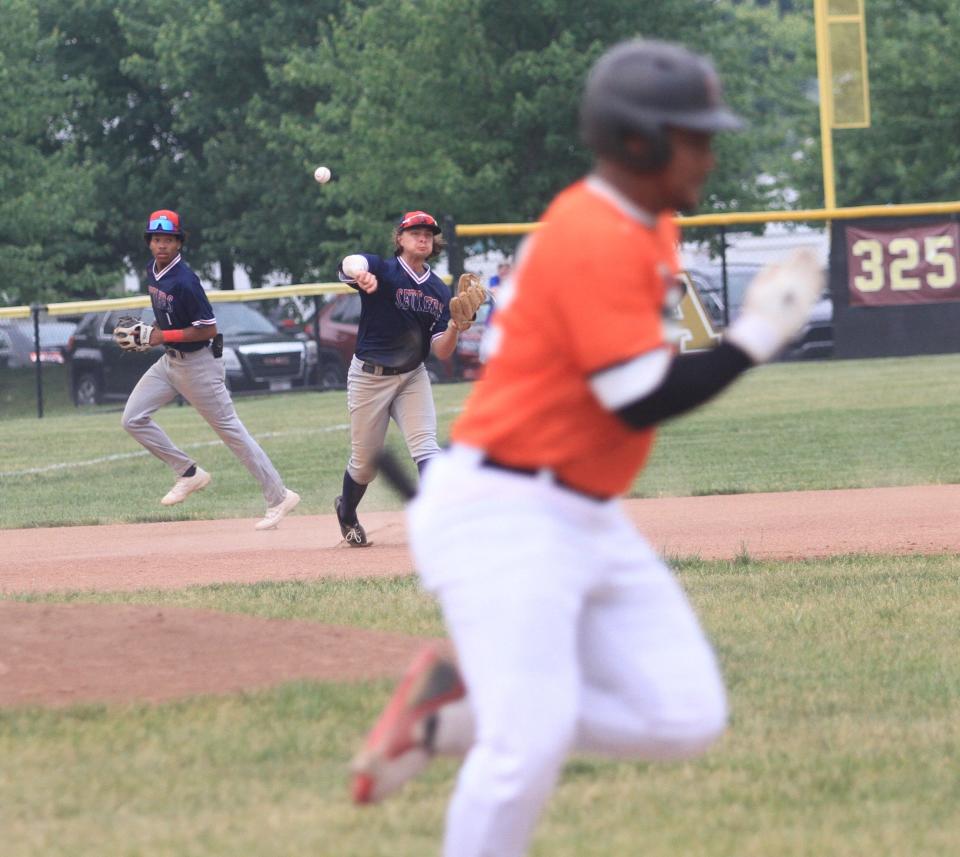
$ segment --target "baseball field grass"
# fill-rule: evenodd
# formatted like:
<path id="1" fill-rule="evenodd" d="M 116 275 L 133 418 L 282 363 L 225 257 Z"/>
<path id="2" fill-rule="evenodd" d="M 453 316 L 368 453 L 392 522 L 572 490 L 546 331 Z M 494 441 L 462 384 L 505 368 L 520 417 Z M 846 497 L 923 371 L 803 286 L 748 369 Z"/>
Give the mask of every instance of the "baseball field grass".
<path id="1" fill-rule="evenodd" d="M 960 560 L 954 556 L 852 556 L 804 562 L 674 560 L 674 565 L 718 651 L 730 694 L 731 729 L 713 750 L 697 761 L 670 766 L 574 759 L 551 802 L 531 853 L 536 857 L 837 855 L 841 857 L 922 857 L 960 853 Z M 347 801 L 346 762 L 391 689 L 388 683 L 326 684 L 299 681 L 267 691 L 157 705 L 96 705 L 62 710 L 0 709 L 0 853 L 6 855 L 302 855 L 409 857 L 435 854 L 456 765 L 443 759 L 394 800 L 374 809 L 357 809 Z M 772 365 L 754 372 L 708 408 L 665 426 L 649 468 L 633 489 L 642 496 L 960 482 L 956 428 L 960 355 L 908 359 Z M 122 433 L 117 409 L 0 421 L 0 527 L 258 515 L 263 507 L 254 482 L 189 408 L 169 407 L 160 421 L 215 474 L 217 490 L 204 492 L 183 509 L 160 510 L 155 501 L 169 486 L 169 474 Z M 114 602 L 183 606 L 420 634 L 442 634 L 437 607 L 412 578 L 220 585 L 179 590 L 18 596 L 19 600 Z M 342 392 L 242 399 L 237 409 L 291 485 L 303 494 L 306 513 L 330 512 L 349 444 Z M 442 436 L 463 402 L 467 385 L 435 388 Z M 375 483 L 364 505 L 372 509 L 398 506 L 391 492 Z"/>
<path id="2" fill-rule="evenodd" d="M 635 496 L 711 494 L 960 482 L 956 413 L 960 407 L 960 354 L 921 358 L 776 364 L 756 369 L 707 407 L 664 426 L 649 465 L 632 490 Z M 121 428 L 119 406 L 0 421 L 0 528 L 257 516 L 264 510 L 257 485 L 192 408 L 171 405 L 158 414 L 160 424 L 215 477 L 215 488 L 169 510 L 156 503 L 172 484 L 172 473 L 138 446 Z M 240 416 L 274 461 L 286 482 L 303 496 L 303 511 L 328 512 L 339 489 L 349 445 L 345 392 L 305 393 L 238 399 Z M 470 388 L 466 383 L 434 387 L 442 441 Z M 399 508 L 399 499 L 378 479 L 363 502 L 366 509 Z M 399 451 L 403 445 L 393 430 L 390 444 Z"/>
<path id="3" fill-rule="evenodd" d="M 532 853 L 544 857 L 607 857 L 612 854 L 677 855 L 943 855 L 960 852 L 960 780 L 957 776 L 960 684 L 957 559 L 953 557 L 844 557 L 818 562 L 680 562 L 678 572 L 719 652 L 730 694 L 732 727 L 717 746 L 699 761 L 669 765 L 573 760 L 550 806 Z M 224 698 L 202 698 L 159 706 L 87 706 L 64 711 L 0 710 L 0 819 L 5 855 L 372 855 L 412 857 L 434 853 L 456 767 L 444 759 L 389 803 L 360 810 L 348 802 L 346 761 L 389 692 L 388 684 L 329 685 L 294 683 L 269 691 Z M 76 594 L 70 600 L 114 600 L 210 608 L 432 634 L 442 631 L 435 607 L 411 579 L 212 587 L 115 595 Z"/>

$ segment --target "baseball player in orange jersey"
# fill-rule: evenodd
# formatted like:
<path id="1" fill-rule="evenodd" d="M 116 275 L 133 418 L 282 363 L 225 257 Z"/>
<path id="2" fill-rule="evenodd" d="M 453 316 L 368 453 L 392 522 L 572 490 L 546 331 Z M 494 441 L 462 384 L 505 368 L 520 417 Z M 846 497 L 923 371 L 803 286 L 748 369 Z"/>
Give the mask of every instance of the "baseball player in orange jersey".
<path id="1" fill-rule="evenodd" d="M 707 401 L 750 366 L 771 358 L 799 331 L 823 284 L 815 258 L 807 251 L 765 270 L 748 289 L 742 314 L 716 349 L 680 356 L 666 339 L 664 319 L 676 299 L 677 245 L 674 210 L 695 208 L 713 163 L 712 135 L 742 124 L 722 102 L 718 80 L 710 62 L 676 45 L 634 40 L 611 48 L 591 70 L 581 107 L 581 131 L 597 160 L 590 175 L 558 194 L 523 249 L 492 326 L 493 354 L 453 430 L 451 450 L 434 459 L 408 512 L 411 546 L 424 584 L 440 601 L 460 669 L 428 649 L 412 665 L 354 761 L 354 799 L 373 802 L 395 790 L 437 753 L 467 752 L 446 819 L 445 857 L 515 857 L 524 853 L 539 815 L 571 751 L 647 760 L 683 759 L 703 752 L 726 728 L 726 696 L 714 654 L 679 584 L 624 513 L 617 497 L 628 488 L 650 453 L 655 425 Z"/>

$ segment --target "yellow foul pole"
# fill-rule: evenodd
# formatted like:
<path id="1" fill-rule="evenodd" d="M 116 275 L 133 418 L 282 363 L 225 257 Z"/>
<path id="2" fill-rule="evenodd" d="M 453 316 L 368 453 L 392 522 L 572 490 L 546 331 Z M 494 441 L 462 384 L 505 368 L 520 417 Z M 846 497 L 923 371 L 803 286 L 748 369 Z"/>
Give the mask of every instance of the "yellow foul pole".
<path id="1" fill-rule="evenodd" d="M 833 119 L 832 110 L 833 99 L 832 86 L 832 77 L 827 28 L 827 0 L 814 0 L 815 31 L 818 79 L 824 198 L 824 208 L 831 209 L 836 207 L 832 134 Z"/>

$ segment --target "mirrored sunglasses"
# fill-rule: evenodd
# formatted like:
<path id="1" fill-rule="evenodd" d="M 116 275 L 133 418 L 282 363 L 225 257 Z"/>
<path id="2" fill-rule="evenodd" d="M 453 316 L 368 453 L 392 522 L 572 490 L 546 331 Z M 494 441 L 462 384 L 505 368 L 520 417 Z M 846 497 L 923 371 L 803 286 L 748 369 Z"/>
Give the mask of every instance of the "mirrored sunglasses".
<path id="1" fill-rule="evenodd" d="M 158 231 L 174 233 L 178 232 L 177 228 L 168 218 L 164 217 L 162 218 L 154 219 L 149 221 L 148 229 L 151 231 Z"/>
<path id="2" fill-rule="evenodd" d="M 418 225 L 437 226 L 435 219 L 429 215 L 421 214 L 406 218 L 401 223 L 401 227 L 406 228 Z"/>

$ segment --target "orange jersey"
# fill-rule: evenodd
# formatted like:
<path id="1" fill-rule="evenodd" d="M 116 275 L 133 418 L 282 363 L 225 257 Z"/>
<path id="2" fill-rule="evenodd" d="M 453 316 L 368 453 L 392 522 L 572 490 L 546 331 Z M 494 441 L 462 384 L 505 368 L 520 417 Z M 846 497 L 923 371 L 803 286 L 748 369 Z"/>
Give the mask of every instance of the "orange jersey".
<path id="1" fill-rule="evenodd" d="M 601 405 L 589 386 L 590 375 L 665 345 L 663 319 L 665 298 L 677 275 L 677 229 L 669 214 L 654 218 L 619 200 L 598 179 L 590 178 L 566 188 L 550 205 L 537 232 L 528 239 L 518 262 L 515 279 L 493 318 L 494 352 L 452 430 L 453 441 L 483 449 L 494 460 L 517 467 L 551 468 L 562 481 L 594 495 L 612 496 L 625 492 L 646 460 L 653 442 L 654 430 L 634 431 Z"/>

